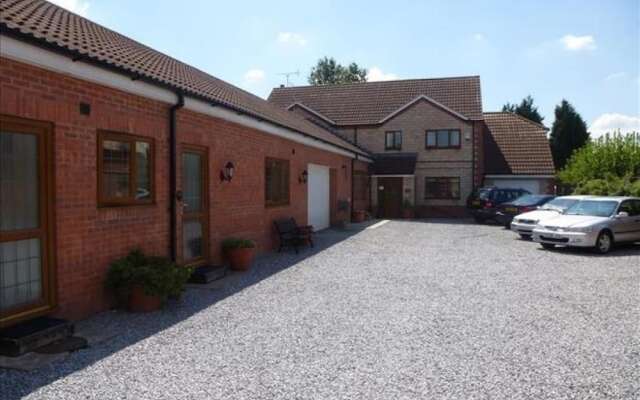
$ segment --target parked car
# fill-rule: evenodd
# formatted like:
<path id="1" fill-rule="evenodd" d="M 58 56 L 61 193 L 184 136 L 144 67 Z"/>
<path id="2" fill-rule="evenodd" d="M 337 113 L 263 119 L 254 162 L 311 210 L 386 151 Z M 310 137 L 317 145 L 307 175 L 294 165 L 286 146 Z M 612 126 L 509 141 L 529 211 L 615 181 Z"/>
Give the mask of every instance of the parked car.
<path id="1" fill-rule="evenodd" d="M 580 201 L 569 208 L 560 216 L 544 221 L 536 226 L 533 231 L 533 240 L 540 243 L 546 249 L 551 249 L 558 245 L 594 248 L 598 252 L 603 254 L 609 252 L 615 243 L 640 241 L 640 198 L 628 197 L 593 197 Z"/>
<path id="2" fill-rule="evenodd" d="M 501 204 L 511 201 L 526 194 L 532 194 L 528 191 L 523 189 L 511 188 L 486 187 L 478 189 L 471 194 L 467 200 L 467 206 L 477 223 L 482 223 L 488 220 L 496 220 L 497 207 Z"/>
<path id="3" fill-rule="evenodd" d="M 532 232 L 536 225 L 548 219 L 557 217 L 579 201 L 591 197 L 589 196 L 561 196 L 553 199 L 533 211 L 523 213 L 515 216 L 511 223 L 511 230 L 517 233 L 524 239 L 530 239 L 532 235 Z"/>
<path id="4" fill-rule="evenodd" d="M 546 203 L 554 199 L 555 195 L 537 195 L 524 195 L 510 202 L 503 203 L 497 207 L 496 214 L 496 220 L 505 226 L 505 228 L 509 229 L 513 218 L 517 215 L 535 210 Z"/>

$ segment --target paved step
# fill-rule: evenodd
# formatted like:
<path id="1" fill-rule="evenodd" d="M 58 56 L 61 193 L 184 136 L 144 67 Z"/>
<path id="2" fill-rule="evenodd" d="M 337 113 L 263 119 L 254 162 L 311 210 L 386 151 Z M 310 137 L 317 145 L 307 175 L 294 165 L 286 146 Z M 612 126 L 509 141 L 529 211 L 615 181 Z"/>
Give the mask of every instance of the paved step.
<path id="1" fill-rule="evenodd" d="M 73 335 L 74 329 L 73 324 L 68 321 L 60 319 L 47 317 L 39 317 L 34 319 L 20 323 L 14 326 L 0 330 L 0 355 L 14 357 L 16 357 L 52 343 L 61 341 Z"/>
<path id="2" fill-rule="evenodd" d="M 228 273 L 229 268 L 226 266 L 218 266 L 209 265 L 205 266 L 196 267 L 194 271 L 189 280 L 189 283 L 196 284 L 207 284 L 213 281 L 221 279 L 225 277 Z"/>

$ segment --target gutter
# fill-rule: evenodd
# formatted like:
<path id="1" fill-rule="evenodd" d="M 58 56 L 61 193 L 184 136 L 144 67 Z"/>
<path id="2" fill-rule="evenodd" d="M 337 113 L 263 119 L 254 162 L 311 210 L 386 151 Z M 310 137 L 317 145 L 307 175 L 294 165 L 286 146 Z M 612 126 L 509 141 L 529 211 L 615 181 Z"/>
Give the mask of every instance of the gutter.
<path id="1" fill-rule="evenodd" d="M 184 95 L 180 92 L 176 92 L 177 103 L 171 106 L 169 110 L 169 199 L 169 211 L 170 215 L 169 238 L 170 258 L 172 262 L 176 262 L 177 258 L 177 203 L 178 199 L 177 184 L 177 111 L 184 106 Z"/>

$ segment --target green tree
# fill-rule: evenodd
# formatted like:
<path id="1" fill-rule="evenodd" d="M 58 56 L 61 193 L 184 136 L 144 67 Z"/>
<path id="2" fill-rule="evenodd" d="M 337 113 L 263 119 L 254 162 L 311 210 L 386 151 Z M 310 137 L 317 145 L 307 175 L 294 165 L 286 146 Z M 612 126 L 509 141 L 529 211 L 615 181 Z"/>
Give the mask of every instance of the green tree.
<path id="1" fill-rule="evenodd" d="M 534 105 L 534 100 L 531 95 L 527 95 L 519 104 L 512 104 L 508 102 L 503 106 L 502 111 L 515 113 L 528 119 L 534 122 L 541 124 L 544 118 L 539 114 L 538 107 Z"/>
<path id="2" fill-rule="evenodd" d="M 576 150 L 563 170 L 559 172 L 558 177 L 562 183 L 572 186 L 577 194 L 606 195 L 631 195 L 636 196 L 640 195 L 640 133 L 630 133 L 623 135 L 619 133 L 610 134 L 588 143 L 580 149 Z"/>
<path id="3" fill-rule="evenodd" d="M 366 82 L 367 70 L 359 67 L 356 63 L 352 63 L 345 67 L 338 63 L 332 58 L 325 57 L 317 61 L 317 65 L 313 67 L 308 77 L 309 84 L 314 85 L 340 84 L 356 82 Z"/>
<path id="4" fill-rule="evenodd" d="M 575 151 L 583 146 L 588 142 L 590 137 L 585 122 L 580 115 L 568 101 L 563 99 L 561 103 L 555 107 L 555 120 L 553 124 L 550 136 L 550 144 L 554 161 L 557 168 L 561 169 L 565 167 L 567 161 Z"/>

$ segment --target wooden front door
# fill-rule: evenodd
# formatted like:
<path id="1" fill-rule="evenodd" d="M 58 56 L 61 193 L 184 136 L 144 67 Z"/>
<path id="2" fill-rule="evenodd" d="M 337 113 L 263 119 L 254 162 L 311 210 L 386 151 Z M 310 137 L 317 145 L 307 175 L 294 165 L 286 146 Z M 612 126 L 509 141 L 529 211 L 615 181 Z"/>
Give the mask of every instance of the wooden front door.
<path id="1" fill-rule="evenodd" d="M 53 171 L 51 150 L 52 130 L 50 124 L 0 115 L 0 328 L 28 318 L 46 313 L 55 306 L 55 286 L 53 256 L 53 217 L 51 204 Z"/>
<path id="2" fill-rule="evenodd" d="M 182 223 L 182 259 L 184 264 L 189 265 L 201 264 L 207 261 L 208 257 L 208 165 L 206 149 L 188 146 L 183 146 L 182 157 L 182 176 L 183 206 Z"/>
<path id="3" fill-rule="evenodd" d="M 379 217 L 384 218 L 400 218 L 401 214 L 403 193 L 403 178 L 397 177 L 388 178 L 378 177 L 377 181 L 378 183 L 378 201 Z"/>

